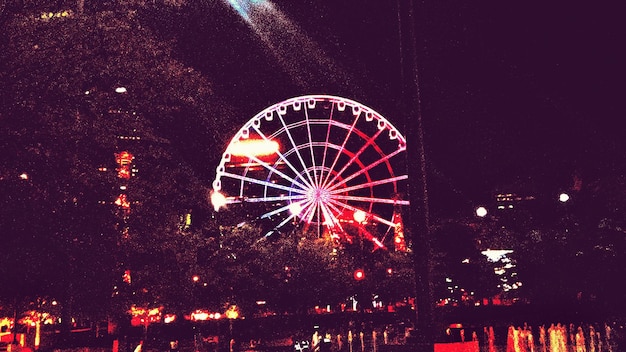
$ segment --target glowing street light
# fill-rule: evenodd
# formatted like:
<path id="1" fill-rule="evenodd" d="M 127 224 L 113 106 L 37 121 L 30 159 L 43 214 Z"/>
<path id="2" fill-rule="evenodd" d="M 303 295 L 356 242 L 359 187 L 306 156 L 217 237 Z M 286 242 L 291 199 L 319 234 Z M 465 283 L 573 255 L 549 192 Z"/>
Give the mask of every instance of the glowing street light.
<path id="1" fill-rule="evenodd" d="M 488 213 L 487 209 L 485 207 L 481 206 L 477 208 L 476 208 L 475 212 L 478 217 L 485 217 Z"/>
<path id="2" fill-rule="evenodd" d="M 561 193 L 559 196 L 559 201 L 563 203 L 567 202 L 568 200 L 569 202 L 570 196 L 566 193 Z"/>
<path id="3" fill-rule="evenodd" d="M 213 205 L 215 211 L 217 211 L 222 207 L 226 205 L 227 203 L 226 197 L 221 193 L 217 191 L 212 191 L 211 194 L 210 199 L 211 197 L 211 202 Z"/>
<path id="4" fill-rule="evenodd" d="M 239 311 L 237 306 L 236 305 L 232 305 L 225 311 L 225 315 L 227 319 L 237 319 L 239 316 Z"/>

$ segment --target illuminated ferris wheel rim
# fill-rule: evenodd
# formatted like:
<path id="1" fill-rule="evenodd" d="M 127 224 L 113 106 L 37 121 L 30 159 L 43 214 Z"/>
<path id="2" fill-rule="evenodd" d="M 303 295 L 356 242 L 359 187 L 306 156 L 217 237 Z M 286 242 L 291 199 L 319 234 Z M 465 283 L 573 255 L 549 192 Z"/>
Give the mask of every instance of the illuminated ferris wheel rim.
<path id="1" fill-rule="evenodd" d="M 272 119 L 275 112 L 282 115 L 286 114 L 288 106 L 293 107 L 295 111 L 299 111 L 305 103 L 308 108 L 315 108 L 318 102 L 330 101 L 337 103 L 337 107 L 339 111 L 343 111 L 348 107 L 352 108 L 354 116 L 365 111 L 365 117 L 367 121 L 377 120 L 379 130 L 389 128 L 389 137 L 392 139 L 398 139 L 399 146 L 398 150 L 403 152 L 406 148 L 406 141 L 403 135 L 385 118 L 375 110 L 353 100 L 337 96 L 329 95 L 306 95 L 289 99 L 275 104 L 259 112 L 238 130 L 236 134 L 231 140 L 228 145 L 217 168 L 217 175 L 216 179 L 213 183 L 213 190 L 217 192 L 221 191 L 220 177 L 224 172 L 226 163 L 230 161 L 231 155 L 229 151 L 235 143 L 242 139 L 248 139 L 250 129 L 259 127 L 262 120 Z M 339 124 L 346 127 L 350 125 L 333 120 L 332 123 Z M 324 121 L 320 119 L 310 119 L 309 122 Z M 267 138 L 272 137 L 279 132 L 277 131 Z M 287 127 L 294 127 L 293 123 Z M 299 123 L 306 123 L 304 120 Z"/>
<path id="2" fill-rule="evenodd" d="M 397 182 L 407 180 L 407 174 L 396 175 L 390 161 L 406 151 L 406 139 L 391 123 L 375 110 L 353 100 L 331 95 L 305 95 L 282 101 L 259 112 L 242 126 L 228 144 L 217 167 L 211 199 L 216 211 L 229 204 L 283 202 L 280 206 L 262 215 L 261 219 L 281 215 L 285 218 L 278 226 L 282 226 L 297 218 L 307 223 L 317 223 L 332 227 L 341 227 L 339 216 L 347 211 L 371 220 L 392 227 L 397 225 L 393 220 L 374 213 L 372 209 L 377 205 L 399 206 L 408 205 L 408 201 L 387 195 L 383 196 L 375 194 L 375 187 L 391 186 L 397 194 Z M 249 163 L 233 165 L 236 151 L 243 141 L 257 142 L 257 151 L 269 147 L 276 158 L 270 162 L 257 155 L 245 155 Z M 223 179 L 239 182 L 239 190 L 224 194 Z M 320 140 L 314 139 L 311 129 L 327 127 L 326 139 Z M 321 104 L 330 112 L 330 117 L 309 116 Z M 342 141 L 331 140 L 331 128 L 347 134 Z M 362 145 L 356 150 L 349 150 L 346 145 L 349 138 L 357 139 Z M 382 167 L 388 175 L 384 178 L 373 177 L 370 173 L 373 169 Z M 263 192 L 256 194 L 245 194 L 245 187 L 262 186 Z M 368 133 L 355 126 L 359 124 L 375 124 L 370 128 L 373 132 Z M 304 114 L 297 121 L 286 121 L 285 116 L 291 114 Z M 305 130 L 304 141 L 293 136 L 298 129 Z M 334 109 L 340 116 L 352 120 L 351 124 L 333 117 Z M 267 132 L 263 129 L 265 124 L 279 125 L 276 129 Z M 282 139 L 288 150 L 280 152 L 277 140 Z M 375 162 L 360 160 L 367 153 L 376 158 Z M 255 176 L 253 170 L 263 170 L 268 173 L 262 177 Z M 378 138 L 386 139 L 385 147 L 380 147 Z M 340 160 L 340 156 L 347 158 L 348 162 Z M 336 155 L 327 158 L 328 153 Z"/>

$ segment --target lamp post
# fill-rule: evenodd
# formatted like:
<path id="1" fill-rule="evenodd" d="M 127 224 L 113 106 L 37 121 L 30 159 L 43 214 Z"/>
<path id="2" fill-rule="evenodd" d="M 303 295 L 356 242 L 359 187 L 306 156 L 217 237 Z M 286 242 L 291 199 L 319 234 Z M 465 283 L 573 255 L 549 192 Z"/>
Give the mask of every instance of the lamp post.
<path id="1" fill-rule="evenodd" d="M 234 352 L 234 345 L 235 343 L 233 335 L 233 330 L 234 320 L 238 318 L 239 314 L 239 311 L 237 306 L 236 305 L 232 305 L 226 310 L 225 315 L 229 322 L 229 333 L 230 337 L 229 346 L 229 350 L 230 352 Z"/>

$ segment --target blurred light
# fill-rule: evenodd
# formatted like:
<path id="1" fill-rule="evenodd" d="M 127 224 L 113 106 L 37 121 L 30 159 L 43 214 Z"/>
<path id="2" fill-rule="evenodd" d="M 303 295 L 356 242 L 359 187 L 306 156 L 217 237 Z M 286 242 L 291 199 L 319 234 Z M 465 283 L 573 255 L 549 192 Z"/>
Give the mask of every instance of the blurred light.
<path id="1" fill-rule="evenodd" d="M 484 217 L 486 216 L 488 212 L 486 208 L 482 206 L 481 206 L 477 208 L 476 207 L 475 213 L 476 211 L 476 215 L 480 217 Z"/>
<path id="2" fill-rule="evenodd" d="M 174 322 L 176 319 L 176 315 L 174 314 L 166 314 L 164 317 L 164 323 L 166 323 L 166 324 Z"/>
<path id="3" fill-rule="evenodd" d="M 353 217 L 355 221 L 359 223 L 363 223 L 365 221 L 366 217 L 367 214 L 363 211 L 362 210 L 358 210 L 354 212 Z"/>
<path id="4" fill-rule="evenodd" d="M 300 203 L 294 202 L 289 205 L 289 210 L 292 215 L 299 215 L 302 210 L 302 207 Z"/>
<path id="5" fill-rule="evenodd" d="M 191 314 L 191 319 L 195 321 L 203 321 L 209 319 L 210 314 L 209 313 L 205 311 L 197 310 Z"/>
<path id="6" fill-rule="evenodd" d="M 27 173 L 23 173 L 19 175 L 20 179 L 24 180 L 28 180 L 29 177 Z"/>
<path id="7" fill-rule="evenodd" d="M 508 254 L 513 253 L 513 250 L 495 250 L 487 249 L 489 250 L 481 251 L 481 254 L 487 256 L 489 261 L 492 262 L 496 262 L 502 260 Z"/>
<path id="8" fill-rule="evenodd" d="M 219 209 L 227 204 L 226 198 L 224 195 L 217 191 L 212 191 L 210 196 L 211 202 L 213 205 L 215 211 L 219 211 Z"/>
<path id="9" fill-rule="evenodd" d="M 227 1 L 233 9 L 237 11 L 237 12 L 243 19 L 247 21 L 251 21 L 250 14 L 254 7 L 262 5 L 267 1 L 265 0 L 227 0 Z"/>
<path id="10" fill-rule="evenodd" d="M 356 270 L 355 270 L 353 275 L 355 280 L 359 281 L 364 279 L 365 278 L 365 274 L 363 269 L 358 269 Z"/>
<path id="11" fill-rule="evenodd" d="M 239 314 L 237 306 L 233 305 L 232 305 L 225 311 L 226 318 L 231 319 L 237 319 L 239 316 Z"/>
<path id="12" fill-rule="evenodd" d="M 378 239 L 376 237 L 372 237 L 372 239 L 371 239 L 374 244 L 379 248 L 384 248 L 384 246 L 382 242 Z"/>
<path id="13" fill-rule="evenodd" d="M 198 275 L 194 275 L 193 277 L 192 275 L 192 281 L 197 282 L 199 281 L 199 277 Z"/>
<path id="14" fill-rule="evenodd" d="M 115 92 L 120 94 L 127 93 L 127 91 L 126 87 L 120 86 L 115 88 Z"/>
<path id="15" fill-rule="evenodd" d="M 256 157 L 264 156 L 268 156 L 276 154 L 279 150 L 279 146 L 278 142 L 269 140 L 261 139 L 246 139 L 235 141 L 230 144 L 227 150 L 232 156 L 258 156 Z"/>
<path id="16" fill-rule="evenodd" d="M 564 193 L 561 193 L 559 196 L 559 201 L 563 203 L 567 202 L 570 198 L 568 194 Z"/>

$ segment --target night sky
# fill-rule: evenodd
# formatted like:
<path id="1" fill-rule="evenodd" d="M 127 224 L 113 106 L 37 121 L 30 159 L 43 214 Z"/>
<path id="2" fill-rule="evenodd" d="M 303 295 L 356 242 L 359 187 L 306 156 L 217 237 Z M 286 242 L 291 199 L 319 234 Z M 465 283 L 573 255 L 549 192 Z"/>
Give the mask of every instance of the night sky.
<path id="1" fill-rule="evenodd" d="M 488 200 L 498 190 L 549 195 L 571 188 L 575 173 L 588 183 L 603 175 L 624 173 L 626 162 L 623 119 L 626 113 L 623 103 L 626 56 L 622 47 L 624 25 L 616 6 L 601 4 L 588 5 L 560 2 L 537 5 L 525 3 L 438 1 L 417 4 L 420 83 L 431 200 L 433 208 L 459 212 L 471 211 L 471 206 Z M 396 1 L 345 0 L 341 1 L 273 1 L 273 11 L 249 24 L 225 0 L 193 5 L 175 15 L 161 32 L 177 39 L 177 54 L 180 59 L 203 72 L 213 84 L 215 93 L 238 111 L 243 123 L 263 109 L 288 98 L 308 94 L 333 94 L 355 100 L 376 110 L 402 130 L 405 125 L 399 109 L 401 96 L 400 47 Z"/>

